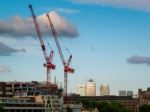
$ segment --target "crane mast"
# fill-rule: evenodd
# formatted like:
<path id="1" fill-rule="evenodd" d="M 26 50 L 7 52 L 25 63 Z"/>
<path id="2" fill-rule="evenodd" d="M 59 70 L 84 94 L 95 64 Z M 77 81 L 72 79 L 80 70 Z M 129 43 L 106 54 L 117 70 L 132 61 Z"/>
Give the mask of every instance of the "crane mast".
<path id="1" fill-rule="evenodd" d="M 68 81 L 68 78 L 67 73 L 74 73 L 74 69 L 69 67 L 71 62 L 72 56 L 71 54 L 67 62 L 65 60 L 63 55 L 62 50 L 59 43 L 56 30 L 55 29 L 50 17 L 48 13 L 47 16 L 49 23 L 50 28 L 55 41 L 59 54 L 64 67 L 64 89 L 65 93 L 63 94 L 67 95 L 67 87 L 68 83 L 67 85 Z"/>
<path id="2" fill-rule="evenodd" d="M 37 33 L 41 46 L 44 56 L 46 62 L 47 63 L 43 65 L 47 68 L 47 85 L 46 83 L 47 87 L 50 83 L 50 72 L 52 68 L 54 70 L 55 69 L 55 65 L 53 63 L 52 65 L 52 60 L 54 52 L 55 51 L 51 51 L 49 57 L 47 54 L 44 42 L 42 37 L 42 33 L 41 33 L 39 24 L 38 23 L 35 15 L 33 10 L 32 5 L 29 5 L 30 11 L 31 11 L 32 17 L 35 27 Z"/>

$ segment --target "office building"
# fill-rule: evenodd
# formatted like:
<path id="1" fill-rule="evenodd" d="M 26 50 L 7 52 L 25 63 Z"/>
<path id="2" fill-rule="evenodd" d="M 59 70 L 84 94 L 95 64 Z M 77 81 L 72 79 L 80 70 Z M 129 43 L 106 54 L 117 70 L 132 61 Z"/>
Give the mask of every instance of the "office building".
<path id="1" fill-rule="evenodd" d="M 127 94 L 126 90 L 120 90 L 119 92 L 119 96 L 127 96 Z"/>
<path id="2" fill-rule="evenodd" d="M 86 83 L 86 96 L 96 96 L 96 86 L 95 82 L 91 79 Z"/>
<path id="3" fill-rule="evenodd" d="M 140 89 L 138 90 L 139 98 L 140 105 L 147 104 L 149 104 L 150 106 L 150 88 L 146 88 L 148 89 L 144 91 L 141 90 L 143 89 Z"/>
<path id="4" fill-rule="evenodd" d="M 3 105 L 4 110 L 6 110 L 8 112 L 81 112 L 81 109 L 82 105 L 80 104 L 63 104 L 63 101 L 61 97 L 54 95 L 36 95 L 38 96 L 18 97 L 0 97 L 0 104 Z"/>
<path id="5" fill-rule="evenodd" d="M 81 96 L 85 96 L 86 94 L 85 84 L 79 84 L 77 88 L 77 94 L 79 94 Z"/>
<path id="6" fill-rule="evenodd" d="M 133 97 L 133 91 L 127 91 L 127 96 L 129 96 Z"/>
<path id="7" fill-rule="evenodd" d="M 100 96 L 105 96 L 109 95 L 109 85 L 102 84 L 100 87 Z"/>

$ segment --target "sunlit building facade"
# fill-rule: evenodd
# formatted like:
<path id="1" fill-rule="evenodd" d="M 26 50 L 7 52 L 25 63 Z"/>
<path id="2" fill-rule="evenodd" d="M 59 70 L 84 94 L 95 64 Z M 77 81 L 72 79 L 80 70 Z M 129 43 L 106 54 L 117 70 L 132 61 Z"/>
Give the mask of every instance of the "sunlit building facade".
<path id="1" fill-rule="evenodd" d="M 85 84 L 79 84 L 77 88 L 77 94 L 79 94 L 81 96 L 85 96 L 86 94 Z"/>
<path id="2" fill-rule="evenodd" d="M 100 86 L 100 96 L 106 96 L 110 94 L 109 91 L 109 85 L 103 84 Z"/>
<path id="3" fill-rule="evenodd" d="M 95 82 L 91 79 L 86 83 L 86 96 L 96 96 L 96 86 Z"/>

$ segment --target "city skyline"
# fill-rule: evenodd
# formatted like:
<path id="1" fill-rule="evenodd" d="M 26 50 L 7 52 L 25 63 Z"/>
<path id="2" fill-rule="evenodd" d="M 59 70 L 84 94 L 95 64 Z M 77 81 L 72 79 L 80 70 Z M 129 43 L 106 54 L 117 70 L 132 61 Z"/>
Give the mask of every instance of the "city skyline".
<path id="1" fill-rule="evenodd" d="M 56 28 L 59 32 L 63 42 L 69 49 L 73 56 L 71 65 L 75 70 L 75 74 L 68 76 L 69 84 L 68 91 L 75 91 L 78 82 L 83 83 L 92 78 L 96 84 L 98 90 L 100 84 L 109 84 L 110 88 L 110 94 L 116 94 L 117 96 L 119 90 L 132 90 L 137 93 L 138 88 L 146 89 L 150 85 L 149 81 L 150 77 L 149 73 L 150 55 L 149 51 L 150 47 L 149 40 L 150 42 L 150 2 L 145 0 L 141 3 L 140 1 L 133 0 L 133 2 L 120 0 L 105 2 L 101 0 L 93 0 L 95 1 L 88 0 L 85 3 L 85 0 L 45 0 L 43 3 L 43 0 L 22 0 L 14 0 L 13 2 L 9 0 L 2 0 L 0 3 L 0 7 L 1 11 L 0 16 L 0 69 L 1 81 L 11 81 L 15 80 L 22 81 L 29 81 L 34 80 L 41 81 L 46 80 L 46 69 L 43 67 L 44 59 L 38 38 L 37 39 L 35 29 L 28 29 L 21 24 L 25 22 L 28 25 L 35 25 L 29 19 L 31 15 L 28 5 L 32 4 L 35 12 L 38 17 L 41 18 L 41 23 L 46 25 L 45 19 L 43 14 L 53 12 L 55 20 Z M 44 39 L 47 47 L 47 51 L 50 52 L 47 42 L 48 40 L 55 52 L 54 57 L 54 62 L 56 65 L 56 70 L 51 72 L 52 80 L 53 82 L 56 75 L 58 82 L 63 82 L 64 77 L 63 74 L 63 66 L 61 63 L 53 38 L 50 37 L 46 27 L 41 26 L 41 29 L 44 34 Z M 68 58 L 68 54 L 62 44 L 64 54 L 66 60 Z M 62 27 L 60 28 L 59 25 L 66 25 L 68 28 Z M 19 27 L 17 31 L 13 29 Z"/>

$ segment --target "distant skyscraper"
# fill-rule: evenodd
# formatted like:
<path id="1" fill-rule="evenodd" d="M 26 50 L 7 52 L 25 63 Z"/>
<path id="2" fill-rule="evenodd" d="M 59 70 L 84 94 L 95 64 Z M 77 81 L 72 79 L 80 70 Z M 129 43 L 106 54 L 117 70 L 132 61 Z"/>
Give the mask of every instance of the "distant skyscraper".
<path id="1" fill-rule="evenodd" d="M 96 86 L 95 82 L 91 79 L 86 83 L 86 96 L 96 96 Z"/>
<path id="2" fill-rule="evenodd" d="M 79 96 L 85 96 L 86 94 L 85 95 L 86 91 L 85 88 L 85 84 L 79 84 L 77 88 L 77 93 L 81 95 Z"/>
<path id="3" fill-rule="evenodd" d="M 133 96 L 133 91 L 127 91 L 127 96 Z"/>
<path id="4" fill-rule="evenodd" d="M 109 95 L 109 85 L 102 84 L 100 87 L 100 95 L 102 96 Z"/>
<path id="5" fill-rule="evenodd" d="M 119 92 L 119 96 L 127 96 L 127 94 L 126 90 L 120 90 Z"/>

